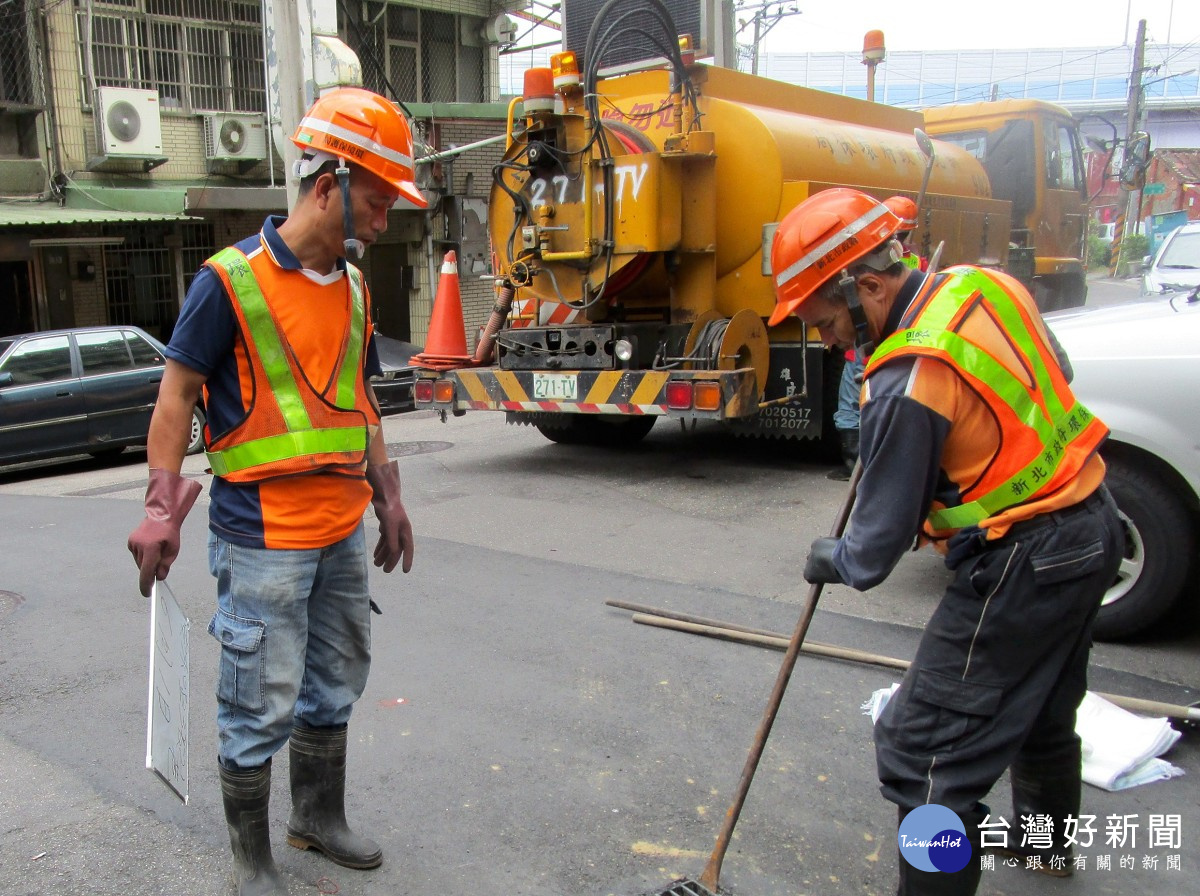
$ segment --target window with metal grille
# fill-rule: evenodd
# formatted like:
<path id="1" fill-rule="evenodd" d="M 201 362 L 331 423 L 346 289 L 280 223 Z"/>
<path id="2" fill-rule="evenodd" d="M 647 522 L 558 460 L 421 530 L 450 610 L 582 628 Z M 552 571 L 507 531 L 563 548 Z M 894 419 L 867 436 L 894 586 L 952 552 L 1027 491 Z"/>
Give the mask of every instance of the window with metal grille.
<path id="1" fill-rule="evenodd" d="M 347 19 L 348 41 L 362 60 L 365 86 L 390 98 L 404 102 L 485 102 L 491 93 L 487 80 L 487 49 L 479 35 L 485 22 L 483 18 L 424 9 L 376 0 L 365 2 L 366 15 L 361 23 Z"/>
<path id="2" fill-rule="evenodd" d="M 21 107 L 40 106 L 42 102 L 42 93 L 39 82 L 34 78 L 37 30 L 31 12 L 37 7 L 26 0 L 11 0 L 6 3 L 0 3 L 0 103 L 9 107 Z"/>
<path id="3" fill-rule="evenodd" d="M 87 63 L 90 49 L 91 75 L 96 85 L 158 90 L 163 110 L 262 112 L 266 103 L 260 3 L 249 0 L 92 0 L 75 0 L 81 80 L 86 105 L 90 106 Z"/>
<path id="4" fill-rule="evenodd" d="M 178 316 L 181 301 L 172 252 L 167 239 L 170 229 L 145 225 L 105 225 L 104 236 L 124 236 L 123 244 L 105 247 L 105 287 L 109 323 L 135 325 L 167 342 Z M 211 225 L 205 222 L 176 224 L 181 245 L 180 262 L 184 274 L 183 283 L 185 290 L 204 259 L 213 254 Z"/>

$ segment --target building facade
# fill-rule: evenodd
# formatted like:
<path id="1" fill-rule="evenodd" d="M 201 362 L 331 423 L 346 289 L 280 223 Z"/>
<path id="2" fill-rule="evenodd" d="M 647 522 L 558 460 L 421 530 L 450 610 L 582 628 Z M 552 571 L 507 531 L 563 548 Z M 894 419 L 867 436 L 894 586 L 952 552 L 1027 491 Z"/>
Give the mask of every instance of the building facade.
<path id="1" fill-rule="evenodd" d="M 133 324 L 168 340 L 188 284 L 207 256 L 258 229 L 267 214 L 285 214 L 287 201 L 279 129 L 268 127 L 267 33 L 259 0 L 12 0 L 0 6 L 0 279 L 0 335 L 92 324 Z M 400 103 L 412 117 L 420 156 L 501 134 L 505 107 L 499 104 L 497 47 L 504 33 L 503 5 L 486 0 L 394 2 L 338 3 L 339 35 L 361 60 L 364 85 Z M 440 164 L 417 166 L 430 210 L 391 211 L 388 232 L 363 261 L 381 331 L 396 338 L 422 342 L 442 255 L 451 247 L 466 257 L 463 298 L 482 318 L 490 307 L 489 254 L 478 246 L 480 204 L 503 146 L 498 142 L 450 156 Z"/>

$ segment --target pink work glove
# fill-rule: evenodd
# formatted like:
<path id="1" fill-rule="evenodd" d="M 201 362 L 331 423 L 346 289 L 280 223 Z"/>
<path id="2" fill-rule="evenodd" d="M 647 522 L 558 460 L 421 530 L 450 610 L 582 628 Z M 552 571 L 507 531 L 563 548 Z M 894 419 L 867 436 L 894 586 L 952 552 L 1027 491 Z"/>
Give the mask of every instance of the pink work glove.
<path id="1" fill-rule="evenodd" d="M 372 504 L 379 523 L 380 537 L 374 551 L 374 564 L 386 573 L 392 572 L 403 556 L 402 572 L 408 573 L 411 569 L 414 550 L 412 526 L 402 503 L 398 462 L 393 461 L 380 465 L 367 465 L 366 478 L 373 491 Z"/>
<path id="2" fill-rule="evenodd" d="M 181 526 L 202 488 L 199 482 L 184 478 L 166 469 L 151 467 L 145 501 L 146 517 L 128 538 L 128 547 L 140 571 L 139 587 L 143 596 L 149 597 L 154 579 L 164 580 L 179 552 Z"/>

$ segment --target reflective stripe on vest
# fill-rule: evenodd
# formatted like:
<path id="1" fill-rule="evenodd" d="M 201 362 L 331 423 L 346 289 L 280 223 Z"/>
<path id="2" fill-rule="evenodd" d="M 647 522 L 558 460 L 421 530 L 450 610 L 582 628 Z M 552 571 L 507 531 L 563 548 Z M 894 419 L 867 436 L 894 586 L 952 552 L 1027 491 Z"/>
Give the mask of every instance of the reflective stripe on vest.
<path id="1" fill-rule="evenodd" d="M 909 328 L 896 331 L 873 354 L 869 364 L 873 367 L 896 355 L 929 354 L 949 359 L 957 369 L 985 383 L 1007 407 L 1019 423 L 1031 429 L 1042 449 L 1009 478 L 975 500 L 953 507 L 931 510 L 927 521 L 936 530 L 956 529 L 977 524 L 1007 508 L 1032 500 L 1054 477 L 1069 452 L 1065 450 L 1085 433 L 1095 434 L 1091 425 L 1103 426 L 1078 400 L 1065 408 L 1024 316 L 1002 287 L 977 268 L 953 268 L 946 272 L 951 277 L 937 290 Z M 1031 374 L 1045 407 L 1037 402 L 1028 386 L 982 347 L 947 329 L 967 303 L 981 294 L 1012 339 L 1012 348 L 1021 356 Z"/>
<path id="2" fill-rule="evenodd" d="M 312 423 L 276 323 L 245 255 L 230 246 L 209 260 L 224 269 L 233 288 L 232 299 L 238 303 L 249 329 L 246 337 L 252 341 L 273 396 L 284 420 L 287 431 L 206 452 L 213 474 L 221 476 L 292 458 L 367 451 L 368 431 L 365 426 L 315 428 Z M 337 376 L 334 403 L 339 409 L 354 410 L 356 381 L 361 371 L 365 316 L 365 310 L 360 271 L 348 265 L 351 300 L 350 327 Z"/>

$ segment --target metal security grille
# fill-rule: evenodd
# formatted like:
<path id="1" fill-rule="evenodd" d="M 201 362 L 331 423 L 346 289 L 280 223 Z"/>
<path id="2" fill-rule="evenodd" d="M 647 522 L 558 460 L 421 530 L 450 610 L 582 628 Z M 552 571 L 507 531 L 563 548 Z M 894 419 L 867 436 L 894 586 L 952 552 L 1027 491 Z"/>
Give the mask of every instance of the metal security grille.
<path id="1" fill-rule="evenodd" d="M 163 110 L 259 112 L 265 110 L 265 96 L 261 4 L 252 0 L 93 0 L 75 0 L 84 102 L 90 105 L 88 59 L 95 85 L 158 90 Z"/>
<path id="2" fill-rule="evenodd" d="M 483 102 L 489 99 L 487 79 L 488 50 L 480 34 L 485 19 L 373 0 L 364 2 L 365 16 L 357 5 L 342 0 L 341 6 L 349 44 L 358 54 L 363 66 L 365 86 L 399 102 Z"/>
<path id="3" fill-rule="evenodd" d="M 104 228 L 104 236 L 124 236 L 123 244 L 105 247 L 105 283 L 109 323 L 136 325 L 166 342 L 169 338 L 178 316 L 181 300 L 171 248 L 167 245 L 169 229 L 142 225 L 109 225 Z M 200 222 L 176 224 L 183 248 L 181 255 L 185 283 L 189 285 L 204 258 L 213 254 L 211 224 Z"/>
<path id="4" fill-rule="evenodd" d="M 40 52 L 35 37 L 39 32 L 34 17 L 35 4 L 22 0 L 11 0 L 0 5 L 0 102 L 9 107 L 38 107 L 44 104 L 43 90 L 38 74 L 40 67 L 35 62 Z"/>
<path id="5" fill-rule="evenodd" d="M 602 22 L 597 36 L 622 32 L 619 38 L 608 42 L 598 62 L 604 67 L 625 65 L 664 56 L 664 52 L 654 41 L 664 39 L 656 18 L 646 9 L 641 9 L 635 0 L 611 10 L 612 21 Z M 598 13 L 608 0 L 563 0 L 563 46 L 584 56 L 588 36 Z M 703 24 L 700 0 L 663 0 L 673 20 L 678 35 L 690 34 L 696 43 L 707 37 Z"/>
<path id="6" fill-rule="evenodd" d="M 184 292 L 188 289 L 203 263 L 218 250 L 213 244 L 214 237 L 211 224 L 206 223 L 184 224 L 180 229 L 181 243 L 181 264 L 183 275 Z"/>

